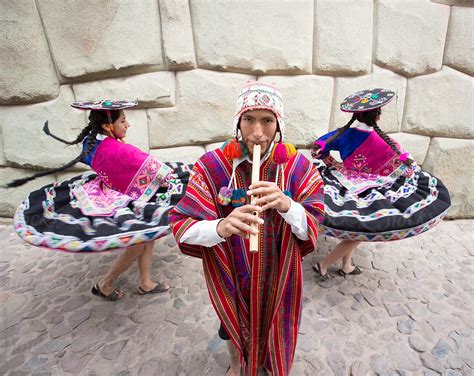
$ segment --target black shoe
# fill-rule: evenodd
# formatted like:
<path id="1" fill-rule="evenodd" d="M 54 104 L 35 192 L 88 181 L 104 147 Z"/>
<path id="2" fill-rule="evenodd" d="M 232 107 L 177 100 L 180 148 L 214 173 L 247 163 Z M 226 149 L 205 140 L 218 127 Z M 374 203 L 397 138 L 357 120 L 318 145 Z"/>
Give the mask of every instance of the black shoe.
<path id="1" fill-rule="evenodd" d="M 122 291 L 118 290 L 114 290 L 108 295 L 106 295 L 100 290 L 99 283 L 95 283 L 97 284 L 93 286 L 91 290 L 92 294 L 93 294 L 102 298 L 109 301 L 115 301 L 119 300 L 123 298 L 124 294 Z"/>
<path id="2" fill-rule="evenodd" d="M 342 269 L 340 269 L 338 270 L 338 274 L 345 277 L 345 276 L 350 275 L 358 275 L 362 273 L 362 270 L 357 266 L 355 266 L 353 270 L 351 272 L 347 273 Z"/>
<path id="3" fill-rule="evenodd" d="M 327 271 L 324 275 L 321 272 L 321 267 L 319 262 L 312 266 L 312 267 L 314 270 L 319 276 L 321 280 L 329 280 L 331 277 Z"/>

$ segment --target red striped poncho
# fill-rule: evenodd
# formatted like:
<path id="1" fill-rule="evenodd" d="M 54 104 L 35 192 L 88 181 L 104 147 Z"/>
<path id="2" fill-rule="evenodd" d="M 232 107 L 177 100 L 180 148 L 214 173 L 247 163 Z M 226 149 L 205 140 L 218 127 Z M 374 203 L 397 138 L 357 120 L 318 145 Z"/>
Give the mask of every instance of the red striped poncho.
<path id="1" fill-rule="evenodd" d="M 181 235 L 197 222 L 203 220 L 213 220 L 226 217 L 233 209 L 231 205 L 223 206 L 218 203 L 217 198 L 220 188 L 228 185 L 232 172 L 232 161 L 226 158 L 218 148 L 202 156 L 194 166 L 192 174 L 185 196 L 171 212 L 171 226 L 180 250 L 185 254 L 202 259 L 205 278 L 212 303 L 226 331 L 239 351 L 245 374 L 256 375 L 258 367 L 265 367 L 275 375 L 288 375 L 293 361 L 302 306 L 302 258 L 315 249 L 318 235 L 318 226 L 324 216 L 323 187 L 321 178 L 316 168 L 299 151 L 280 171 L 277 185 L 290 192 L 293 200 L 302 204 L 306 211 L 309 240 L 301 241 L 291 232 L 291 228 L 274 208 L 263 213 L 264 224 L 260 226 L 260 249 L 258 253 L 249 253 L 249 240 L 235 235 L 212 247 L 184 244 L 180 242 Z M 247 191 L 251 178 L 251 165 L 246 159 L 236 169 L 237 187 Z M 263 161 L 260 170 L 260 179 L 266 181 L 276 181 L 277 166 L 268 159 Z M 281 187 L 281 176 L 283 170 L 285 187 Z"/>

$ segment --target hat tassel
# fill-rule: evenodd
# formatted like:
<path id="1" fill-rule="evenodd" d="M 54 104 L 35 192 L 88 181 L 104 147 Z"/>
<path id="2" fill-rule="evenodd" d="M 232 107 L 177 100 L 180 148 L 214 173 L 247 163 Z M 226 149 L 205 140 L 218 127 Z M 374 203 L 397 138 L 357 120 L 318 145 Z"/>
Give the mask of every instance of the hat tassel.
<path id="1" fill-rule="evenodd" d="M 237 158 L 238 159 L 242 158 L 244 155 L 244 150 L 240 141 L 236 139 L 231 139 L 226 142 L 222 147 L 223 153 L 226 157 L 232 160 Z"/>
<path id="2" fill-rule="evenodd" d="M 287 163 L 290 159 L 296 155 L 296 149 L 294 145 L 289 143 L 283 142 L 280 140 L 274 147 L 271 155 L 272 161 L 278 164 L 283 164 Z"/>

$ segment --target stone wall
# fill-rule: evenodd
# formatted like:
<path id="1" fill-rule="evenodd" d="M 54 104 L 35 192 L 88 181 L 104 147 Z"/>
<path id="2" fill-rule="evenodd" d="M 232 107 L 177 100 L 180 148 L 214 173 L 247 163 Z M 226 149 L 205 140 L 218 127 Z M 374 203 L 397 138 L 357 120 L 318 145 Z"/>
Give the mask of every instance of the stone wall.
<path id="1" fill-rule="evenodd" d="M 341 100 L 354 91 L 370 87 L 385 87 L 397 91 L 397 101 L 384 109 L 381 126 L 414 155 L 423 168 L 441 178 L 451 191 L 453 202 L 450 217 L 474 217 L 474 190 L 470 188 L 474 180 L 473 53 L 474 6 L 471 0 L 272 0 L 112 0 L 108 1 L 0 0 L 0 176 L 2 182 L 24 176 L 34 169 L 59 166 L 77 155 L 79 147 L 67 147 L 42 134 L 42 126 L 48 119 L 51 130 L 64 138 L 72 139 L 86 123 L 86 113 L 69 108 L 71 101 L 104 98 L 137 99 L 140 103 L 138 109 L 126 112 L 131 124 L 128 141 L 164 160 L 193 162 L 206 150 L 216 146 L 230 136 L 235 100 L 243 84 L 250 79 L 276 83 L 281 89 L 285 99 L 288 139 L 305 152 L 316 137 L 347 122 L 348 116 L 337 109 Z M 75 172 L 70 171 L 58 176 L 39 179 L 15 190 L 0 189 L 0 215 L 9 217 L 28 191 Z"/>

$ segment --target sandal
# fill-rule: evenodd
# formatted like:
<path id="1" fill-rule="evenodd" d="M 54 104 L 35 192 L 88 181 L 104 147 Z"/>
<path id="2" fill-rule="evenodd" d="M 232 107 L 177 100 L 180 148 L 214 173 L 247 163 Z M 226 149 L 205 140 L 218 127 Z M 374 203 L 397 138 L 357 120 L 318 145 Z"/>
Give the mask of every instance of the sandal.
<path id="1" fill-rule="evenodd" d="M 102 298 L 109 301 L 116 301 L 122 298 L 123 298 L 124 294 L 123 291 L 117 290 L 114 289 L 110 294 L 106 295 L 100 290 L 99 283 L 96 283 L 92 288 L 91 290 L 92 294 L 93 294 Z"/>
<path id="2" fill-rule="evenodd" d="M 321 280 L 329 280 L 331 277 L 327 271 L 324 275 L 321 272 L 321 267 L 319 262 L 312 266 L 312 267 L 314 271 L 318 274 Z"/>
<path id="3" fill-rule="evenodd" d="M 338 270 L 338 274 L 341 276 L 354 275 L 358 275 L 362 273 L 362 270 L 357 266 L 355 266 L 353 270 L 347 274 L 342 268 Z"/>
<path id="4" fill-rule="evenodd" d="M 226 369 L 225 375 L 227 376 L 229 371 L 231 370 L 231 366 L 228 366 L 227 371 Z M 238 373 L 241 374 L 241 373 L 242 372 Z"/>
<path id="5" fill-rule="evenodd" d="M 152 289 L 148 291 L 144 290 L 143 288 L 139 286 L 138 289 L 138 294 L 140 295 L 151 294 L 162 293 L 167 291 L 171 288 L 168 286 L 166 286 L 166 284 L 162 282 L 157 282 L 156 286 Z"/>

